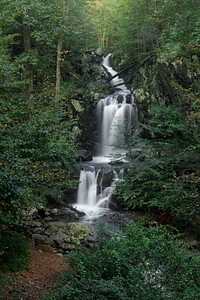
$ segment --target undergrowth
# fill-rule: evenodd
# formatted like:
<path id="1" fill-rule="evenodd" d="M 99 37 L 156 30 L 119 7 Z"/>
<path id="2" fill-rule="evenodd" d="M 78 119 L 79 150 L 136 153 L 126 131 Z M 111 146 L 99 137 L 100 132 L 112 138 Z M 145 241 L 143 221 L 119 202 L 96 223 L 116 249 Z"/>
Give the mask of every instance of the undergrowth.
<path id="1" fill-rule="evenodd" d="M 185 249 L 183 244 L 179 244 L 174 238 L 164 227 L 151 226 L 147 228 L 139 226 L 131 222 L 122 230 L 114 233 L 110 236 L 101 231 L 99 243 L 91 249 L 84 248 L 82 247 L 70 255 L 71 263 L 73 267 L 73 273 L 65 275 L 55 290 L 44 298 L 47 300 L 69 300 L 73 299 L 80 300 L 114 300 L 118 299 L 125 300 L 157 300 L 166 299 L 187 300 L 200 299 L 200 257 L 191 253 Z"/>
<path id="2" fill-rule="evenodd" d="M 22 270 L 25 266 L 28 260 L 30 253 L 28 244 L 25 237 L 21 234 L 17 232 L 9 230 L 8 228 L 0 226 L 0 274 L 6 271 L 13 271 L 13 272 Z"/>

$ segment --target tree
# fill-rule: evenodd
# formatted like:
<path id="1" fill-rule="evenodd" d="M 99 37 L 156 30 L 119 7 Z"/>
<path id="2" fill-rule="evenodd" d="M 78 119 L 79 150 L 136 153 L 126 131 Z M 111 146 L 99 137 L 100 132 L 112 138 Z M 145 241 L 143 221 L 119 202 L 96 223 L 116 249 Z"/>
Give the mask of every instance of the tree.
<path id="1" fill-rule="evenodd" d="M 55 76 L 55 61 L 56 45 L 60 32 L 56 33 L 55 20 L 60 26 L 63 15 L 53 4 L 49 5 L 48 1 L 19 1 L 7 1 L 1 1 L 2 8 L 1 31 L 2 42 L 0 50 L 3 55 L 4 60 L 0 62 L 0 71 L 3 76 L 0 105 L 1 109 L 0 133 L 1 135 L 0 166 L 0 221 L 5 223 L 20 222 L 30 209 L 43 203 L 48 195 L 55 197 L 59 190 L 74 185 L 73 172 L 75 167 L 76 157 L 77 138 L 79 134 L 79 130 L 77 126 L 77 119 L 70 120 L 67 114 L 65 102 L 54 99 L 54 92 L 53 83 Z M 67 30 L 66 26 L 60 30 Z M 42 59 L 44 64 L 41 64 Z"/>
<path id="2" fill-rule="evenodd" d="M 169 1 L 159 1 L 156 15 L 157 15 L 162 25 L 162 30 L 161 35 L 159 39 L 159 44 L 160 48 L 158 52 L 161 57 L 168 55 L 171 59 L 173 56 L 173 59 L 182 54 L 186 51 L 192 51 L 193 48 L 198 47 L 199 41 L 199 19 L 198 12 L 196 8 L 196 1 L 192 0 L 193 1 L 184 0 L 186 1 L 177 1 L 171 0 Z"/>

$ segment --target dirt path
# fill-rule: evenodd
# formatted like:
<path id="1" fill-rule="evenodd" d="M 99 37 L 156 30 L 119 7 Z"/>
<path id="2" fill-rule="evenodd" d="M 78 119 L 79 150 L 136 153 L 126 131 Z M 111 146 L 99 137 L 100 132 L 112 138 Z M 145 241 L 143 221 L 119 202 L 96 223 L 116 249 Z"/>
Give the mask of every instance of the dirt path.
<path id="1" fill-rule="evenodd" d="M 48 292 L 54 287 L 58 280 L 61 275 L 65 272 L 70 272 L 70 267 L 65 258 L 64 257 L 54 253 L 41 251 L 42 250 L 33 250 L 31 253 L 30 261 L 25 271 L 15 274 L 10 274 L 9 279 L 17 277 L 15 284 L 10 284 L 4 291 L 0 291 L 0 300 L 39 300 L 43 299 L 43 295 Z"/>

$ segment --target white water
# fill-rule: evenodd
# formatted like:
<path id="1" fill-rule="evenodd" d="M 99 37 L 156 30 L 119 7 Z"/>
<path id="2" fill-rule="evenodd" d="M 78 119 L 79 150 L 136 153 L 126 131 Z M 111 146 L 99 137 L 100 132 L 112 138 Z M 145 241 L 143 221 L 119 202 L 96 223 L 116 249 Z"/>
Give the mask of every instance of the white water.
<path id="1" fill-rule="evenodd" d="M 81 170 L 80 175 L 77 202 L 74 206 L 79 210 L 85 212 L 86 216 L 85 217 L 86 220 L 94 220 L 105 214 L 105 213 L 109 211 L 108 204 L 113 191 L 115 188 L 116 182 L 123 179 L 123 171 L 120 169 L 119 174 L 115 171 L 113 171 L 113 179 L 111 185 L 104 188 L 103 186 L 104 174 L 100 174 L 101 168 L 96 172 L 93 170 Z M 99 193 L 96 193 L 99 187 Z"/>
<path id="2" fill-rule="evenodd" d="M 100 100 L 97 105 L 97 120 L 99 125 L 100 137 L 97 155 L 101 157 L 107 156 L 111 156 L 118 154 L 122 154 L 124 151 L 123 147 L 125 142 L 124 137 L 124 132 L 131 129 L 135 125 L 137 124 L 137 109 L 135 103 L 134 98 L 131 93 L 124 84 L 124 81 L 117 76 L 110 81 L 113 86 L 123 83 L 118 86 L 117 85 L 117 89 L 113 95 L 110 95 Z M 102 64 L 112 76 L 118 74 L 109 65 L 109 60 L 112 54 L 108 54 L 103 60 Z"/>
<path id="3" fill-rule="evenodd" d="M 122 81 L 118 76 L 111 80 L 111 85 L 114 86 L 118 85 L 114 94 L 106 97 L 102 99 L 98 102 L 96 112 L 99 131 L 99 141 L 97 147 L 96 156 L 94 156 L 92 162 L 89 162 L 86 169 L 81 170 L 80 175 L 77 202 L 75 205 L 77 209 L 86 213 L 86 220 L 93 220 L 103 215 L 109 210 L 108 206 L 110 198 L 115 187 L 117 181 L 123 179 L 123 169 L 118 173 L 113 170 L 113 179 L 109 186 L 104 186 L 103 182 L 104 180 L 104 172 L 101 172 L 102 168 L 111 161 L 116 159 L 116 155 L 122 155 L 125 151 L 123 148 L 125 140 L 124 132 L 136 126 L 137 122 L 137 109 L 132 95 L 125 85 L 123 79 Z M 118 73 L 110 67 L 109 62 L 111 55 L 110 53 L 103 60 L 102 64 L 107 71 L 112 77 Z M 97 167 L 99 163 L 101 166 Z"/>
<path id="4" fill-rule="evenodd" d="M 78 194 L 77 203 L 81 205 L 95 206 L 96 205 L 97 193 L 97 176 L 95 170 L 91 171 L 81 170 L 80 175 Z"/>

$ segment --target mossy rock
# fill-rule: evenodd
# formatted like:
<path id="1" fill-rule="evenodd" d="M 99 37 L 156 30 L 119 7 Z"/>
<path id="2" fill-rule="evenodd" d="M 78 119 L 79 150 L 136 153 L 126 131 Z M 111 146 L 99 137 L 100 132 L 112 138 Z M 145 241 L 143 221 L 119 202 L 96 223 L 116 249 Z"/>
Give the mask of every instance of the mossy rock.
<path id="1" fill-rule="evenodd" d="M 87 224 L 83 223 L 75 223 L 77 222 L 68 223 L 60 221 L 56 222 L 50 222 L 47 230 L 46 230 L 45 234 L 49 236 L 49 238 L 60 243 L 66 243 L 64 242 L 70 243 L 76 246 L 82 244 L 80 243 L 86 241 L 89 234 L 89 230 Z"/>

